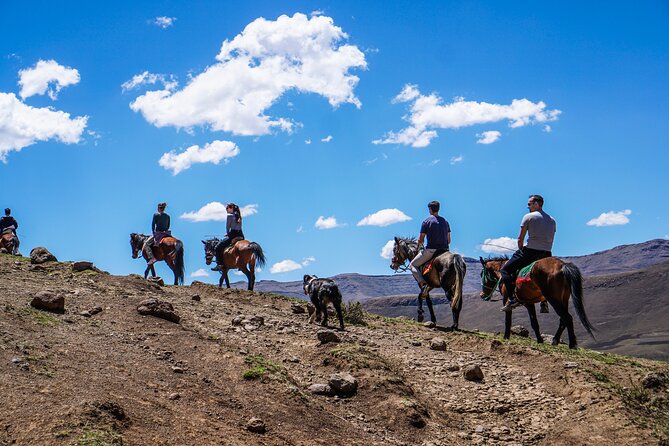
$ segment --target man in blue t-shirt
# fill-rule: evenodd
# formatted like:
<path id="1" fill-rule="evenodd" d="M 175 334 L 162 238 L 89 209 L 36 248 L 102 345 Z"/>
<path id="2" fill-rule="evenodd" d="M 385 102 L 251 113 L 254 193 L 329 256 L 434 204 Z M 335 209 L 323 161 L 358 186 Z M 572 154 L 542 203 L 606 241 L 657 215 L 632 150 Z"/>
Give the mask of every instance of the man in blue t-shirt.
<path id="1" fill-rule="evenodd" d="M 428 205 L 430 215 L 422 224 L 418 241 L 418 245 L 422 247 L 425 239 L 427 236 L 427 244 L 426 248 L 417 254 L 410 264 L 411 272 L 421 288 L 421 296 L 425 292 L 427 285 L 421 271 L 420 266 L 429 261 L 434 255 L 437 250 L 443 250 L 448 251 L 451 240 L 451 233 L 450 226 L 447 220 L 438 215 L 440 208 L 440 203 L 437 201 L 431 201 Z"/>

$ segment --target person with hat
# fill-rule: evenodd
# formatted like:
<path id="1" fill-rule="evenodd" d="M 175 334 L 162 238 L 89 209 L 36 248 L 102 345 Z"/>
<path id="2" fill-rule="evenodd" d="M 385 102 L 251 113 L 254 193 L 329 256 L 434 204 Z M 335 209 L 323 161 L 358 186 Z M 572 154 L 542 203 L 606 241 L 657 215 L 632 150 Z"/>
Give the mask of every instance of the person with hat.
<path id="1" fill-rule="evenodd" d="M 148 260 L 147 263 L 149 266 L 154 264 L 157 261 L 153 253 L 152 247 L 160 243 L 163 237 L 170 235 L 170 216 L 164 212 L 167 206 L 165 202 L 160 202 L 157 207 L 157 212 L 153 214 L 152 225 L 152 236 L 147 239 L 142 249 Z"/>

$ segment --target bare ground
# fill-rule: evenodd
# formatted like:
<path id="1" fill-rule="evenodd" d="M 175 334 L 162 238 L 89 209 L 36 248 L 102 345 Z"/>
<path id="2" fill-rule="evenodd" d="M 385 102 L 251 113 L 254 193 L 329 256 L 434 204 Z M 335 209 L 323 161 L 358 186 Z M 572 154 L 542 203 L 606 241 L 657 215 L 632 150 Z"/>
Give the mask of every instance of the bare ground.
<path id="1" fill-rule="evenodd" d="M 120 277 L 91 272 L 73 273 L 69 263 L 29 264 L 29 260 L 0 254 L 0 445 L 457 445 L 480 444 L 519 445 L 608 445 L 667 444 L 669 408 L 667 388 L 646 389 L 639 383 L 649 372 L 669 372 L 667 363 L 541 345 L 520 338 L 507 342 L 487 333 L 438 331 L 407 320 L 366 315 L 367 326 L 348 326 L 339 343 L 319 344 L 316 334 L 319 327 L 308 324 L 306 314 L 292 314 L 291 307 L 297 300 L 271 294 L 219 289 L 202 283 L 186 287 L 157 287 L 136 276 Z M 335 372 L 350 372 L 359 382 L 358 392 L 352 397 L 332 397 L 310 394 L 308 385 L 325 382 Z M 153 297 L 171 302 L 181 317 L 179 325 L 135 311 L 141 301 Z M 65 296 L 66 314 L 53 314 L 30 308 L 31 296 L 44 288 Z M 257 328 L 231 325 L 237 315 L 262 315 L 265 324 Z M 485 378 L 481 382 L 465 381 L 463 371 L 468 365 L 480 365 Z M 268 430 L 263 434 L 250 433 L 245 425 L 252 416 L 263 420 Z M 430 341 L 439 336 L 447 342 L 446 351 L 430 350 Z M 89 318 L 78 313 L 100 305 L 104 311 Z"/>

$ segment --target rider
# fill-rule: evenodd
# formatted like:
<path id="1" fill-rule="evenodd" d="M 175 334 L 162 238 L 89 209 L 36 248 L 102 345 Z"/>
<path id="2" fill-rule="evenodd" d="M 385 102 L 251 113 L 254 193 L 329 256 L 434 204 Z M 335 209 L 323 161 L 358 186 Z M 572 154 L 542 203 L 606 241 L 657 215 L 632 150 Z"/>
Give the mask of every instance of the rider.
<path id="1" fill-rule="evenodd" d="M 544 202 L 543 196 L 534 194 L 529 196 L 527 206 L 530 212 L 525 215 L 521 222 L 521 227 L 517 242 L 519 248 L 501 269 L 501 281 L 505 284 L 508 301 L 501 311 L 509 311 L 522 304 L 514 299 L 515 277 L 520 270 L 535 261 L 552 256 L 552 247 L 557 224 L 554 219 L 542 209 Z M 526 234 L 529 234 L 526 246 L 524 242 Z M 542 306 L 542 312 L 545 312 Z"/>
<path id="2" fill-rule="evenodd" d="M 148 265 L 153 265 L 157 261 L 154 256 L 152 248 L 156 242 L 159 244 L 163 237 L 169 235 L 170 227 L 170 216 L 165 212 L 166 202 L 162 202 L 157 205 L 157 212 L 153 214 L 152 225 L 152 236 L 147 239 L 144 244 L 142 250 L 146 255 L 148 259 Z"/>
<path id="3" fill-rule="evenodd" d="M 227 215 L 226 224 L 226 234 L 219 243 L 217 249 L 222 251 L 229 246 L 233 239 L 239 237 L 244 237 L 242 230 L 242 217 L 240 209 L 235 203 L 228 203 L 226 206 Z M 211 269 L 216 271 L 223 270 L 220 264 Z"/>
<path id="4" fill-rule="evenodd" d="M 19 227 L 18 223 L 14 217 L 10 215 L 11 213 L 11 209 L 6 207 L 4 216 L 0 218 L 0 235 L 6 231 L 11 231 L 16 239 L 16 243 L 14 245 L 14 255 L 18 251 L 18 247 L 20 242 L 16 231 Z"/>
<path id="5" fill-rule="evenodd" d="M 430 215 L 422 224 L 418 241 L 419 248 L 423 246 L 425 237 L 427 237 L 427 244 L 426 248 L 419 252 L 410 263 L 411 272 L 421 288 L 421 296 L 427 289 L 427 284 L 422 274 L 420 266 L 429 261 L 437 250 L 443 250 L 448 251 L 451 240 L 451 233 L 450 226 L 447 220 L 438 215 L 440 208 L 440 203 L 437 201 L 431 201 L 428 205 Z"/>

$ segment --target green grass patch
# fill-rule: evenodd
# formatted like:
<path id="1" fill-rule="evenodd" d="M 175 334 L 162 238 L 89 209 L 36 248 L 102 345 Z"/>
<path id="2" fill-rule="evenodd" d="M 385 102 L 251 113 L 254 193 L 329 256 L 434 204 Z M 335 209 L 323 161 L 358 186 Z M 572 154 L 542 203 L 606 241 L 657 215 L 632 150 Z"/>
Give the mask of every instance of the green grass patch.
<path id="1" fill-rule="evenodd" d="M 34 322 L 41 326 L 53 326 L 60 323 L 60 319 L 53 315 L 47 312 L 34 309 L 30 308 L 25 310 L 28 315 L 32 318 Z"/>
<path id="2" fill-rule="evenodd" d="M 362 304 L 359 302 L 351 302 L 342 305 L 343 318 L 346 323 L 351 325 L 364 326 L 368 324 L 366 322 L 367 314 L 364 309 Z"/>
<path id="3" fill-rule="evenodd" d="M 288 379 L 287 373 L 284 367 L 277 363 L 270 360 L 259 354 L 254 355 L 250 355 L 245 358 L 245 362 L 250 367 L 242 373 L 242 377 L 246 380 L 259 380 L 272 379 L 282 381 L 284 381 Z"/>
<path id="4" fill-rule="evenodd" d="M 592 375 L 595 380 L 602 383 L 610 383 L 610 380 L 606 374 L 595 370 L 586 369 L 585 371 L 591 375 Z"/>
<path id="5" fill-rule="evenodd" d="M 111 431 L 103 430 L 85 430 L 82 435 L 71 443 L 72 446 L 123 446 L 123 441 L 121 435 Z"/>

